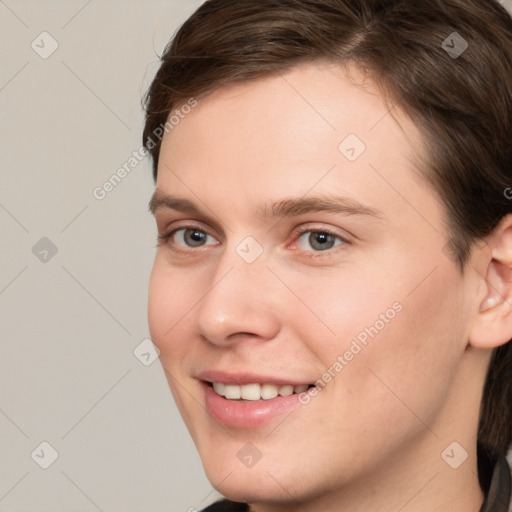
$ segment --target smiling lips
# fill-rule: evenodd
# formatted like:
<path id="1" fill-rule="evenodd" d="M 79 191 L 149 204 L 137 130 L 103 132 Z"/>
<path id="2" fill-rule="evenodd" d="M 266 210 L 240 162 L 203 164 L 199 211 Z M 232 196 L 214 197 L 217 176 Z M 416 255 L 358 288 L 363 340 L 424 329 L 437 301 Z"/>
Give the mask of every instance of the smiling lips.
<path id="1" fill-rule="evenodd" d="M 305 380 L 296 380 L 292 378 L 275 378 L 271 376 L 257 375 L 251 372 L 240 372 L 235 374 L 217 370 L 203 371 L 196 375 L 201 387 L 206 408 L 214 420 L 224 425 L 239 428 L 258 428 L 276 421 L 281 421 L 282 416 L 301 404 L 299 397 L 314 385 Z"/>
<path id="2" fill-rule="evenodd" d="M 281 385 L 277 385 L 269 383 L 264 384 L 252 383 L 242 385 L 230 384 L 226 384 L 218 382 L 211 383 L 215 392 L 219 395 L 231 400 L 245 400 L 254 401 L 262 399 L 267 400 L 275 398 L 278 396 L 289 396 L 293 394 L 297 394 L 307 390 L 311 386 L 305 385 L 300 385 L 294 386 L 290 384 Z"/>

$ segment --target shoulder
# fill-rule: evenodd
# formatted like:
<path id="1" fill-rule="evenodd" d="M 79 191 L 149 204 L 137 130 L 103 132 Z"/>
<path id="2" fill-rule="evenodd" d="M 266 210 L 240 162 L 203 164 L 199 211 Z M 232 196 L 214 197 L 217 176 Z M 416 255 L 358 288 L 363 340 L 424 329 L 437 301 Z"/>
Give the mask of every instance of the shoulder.
<path id="1" fill-rule="evenodd" d="M 234 502 L 224 499 L 213 504 L 204 509 L 200 512 L 248 512 L 248 505 L 243 503 Z"/>

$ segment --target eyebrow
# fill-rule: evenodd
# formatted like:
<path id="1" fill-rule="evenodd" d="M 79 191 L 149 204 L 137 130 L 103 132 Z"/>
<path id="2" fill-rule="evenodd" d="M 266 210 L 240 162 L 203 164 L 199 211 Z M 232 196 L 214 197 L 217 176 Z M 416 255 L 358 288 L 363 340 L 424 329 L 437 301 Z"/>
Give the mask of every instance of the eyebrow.
<path id="1" fill-rule="evenodd" d="M 316 195 L 316 196 L 293 198 L 289 198 L 265 205 L 261 206 L 255 210 L 255 214 L 258 218 L 271 220 L 277 218 L 288 216 L 297 216 L 309 213 L 319 212 L 342 213 L 348 215 L 363 215 L 381 218 L 384 216 L 380 210 L 364 205 L 351 198 L 341 196 L 329 195 Z M 188 214 L 202 214 L 201 210 L 192 202 L 187 199 L 165 194 L 157 190 L 153 195 L 149 203 L 149 211 L 153 214 L 163 209 L 169 209 Z"/>

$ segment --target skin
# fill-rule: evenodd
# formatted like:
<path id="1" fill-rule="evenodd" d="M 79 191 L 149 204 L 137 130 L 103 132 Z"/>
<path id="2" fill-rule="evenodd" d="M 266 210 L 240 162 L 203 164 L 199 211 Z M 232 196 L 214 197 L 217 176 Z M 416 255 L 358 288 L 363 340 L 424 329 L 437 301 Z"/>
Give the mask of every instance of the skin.
<path id="1" fill-rule="evenodd" d="M 477 244 L 463 275 L 444 249 L 447 239 L 444 211 L 436 193 L 424 183 L 414 165 L 422 155 L 421 134 L 396 105 L 391 111 L 374 83 L 355 70 L 350 81 L 341 68 L 324 62 L 300 65 L 285 73 L 243 84 L 225 86 L 206 97 L 163 139 L 155 191 L 189 200 L 203 212 L 199 214 L 182 213 L 163 206 L 154 211 L 160 237 L 181 228 L 173 237 L 159 242 L 150 282 L 149 325 L 174 398 L 200 454 L 208 479 L 227 498 L 249 503 L 252 512 L 309 510 L 340 511 L 478 511 L 484 498 L 478 484 L 475 449 L 480 397 L 492 348 L 512 338 L 512 330 L 508 303 L 512 247 L 508 217 L 485 243 Z M 314 382 L 349 349 L 353 340 L 397 302 L 403 308 L 313 399 L 265 427 L 250 429 L 224 427 L 209 416 L 196 374 L 204 370 L 249 371 Z M 254 215 L 257 208 L 294 197 L 310 197 L 324 194 L 346 196 L 382 213 L 379 217 L 323 211 L 266 219 Z M 367 149 L 352 163 L 337 148 L 348 134 L 356 134 Z M 263 253 L 250 265 L 235 250 L 248 235 L 261 245 Z M 261 451 L 261 459 L 251 468 L 244 467 L 236 453 L 249 441 Z M 321 251 L 308 236 L 323 229 L 335 235 L 333 248 Z M 191 248 L 183 237 L 185 225 L 208 233 L 203 245 Z M 440 454 L 455 441 L 454 461 L 469 456 L 456 470 L 449 466 Z"/>

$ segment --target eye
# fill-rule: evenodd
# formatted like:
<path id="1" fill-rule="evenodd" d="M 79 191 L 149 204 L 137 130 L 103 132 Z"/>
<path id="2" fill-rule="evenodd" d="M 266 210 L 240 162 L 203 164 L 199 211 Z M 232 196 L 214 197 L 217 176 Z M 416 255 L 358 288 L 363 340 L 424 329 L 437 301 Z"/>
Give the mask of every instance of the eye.
<path id="1" fill-rule="evenodd" d="M 347 243 L 345 239 L 340 236 L 325 230 L 309 230 L 300 232 L 297 241 L 298 249 L 309 251 L 311 247 L 314 252 L 319 252 L 326 251 L 340 245 Z"/>
<path id="2" fill-rule="evenodd" d="M 183 227 L 174 230 L 167 234 L 168 235 L 159 236 L 159 241 L 171 241 L 177 245 L 179 245 L 190 248 L 200 247 L 206 245 L 216 245 L 216 240 L 210 235 L 203 230 L 193 227 Z"/>

